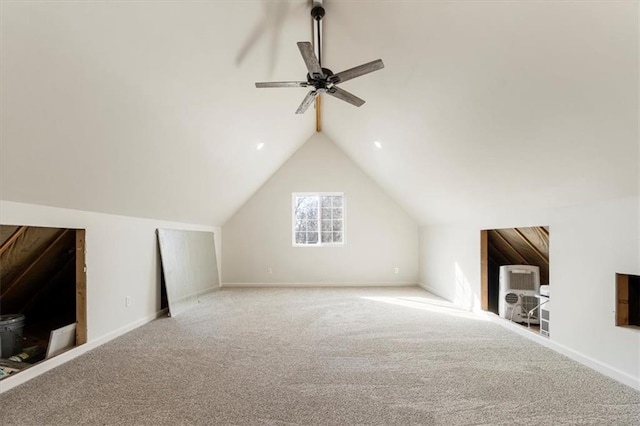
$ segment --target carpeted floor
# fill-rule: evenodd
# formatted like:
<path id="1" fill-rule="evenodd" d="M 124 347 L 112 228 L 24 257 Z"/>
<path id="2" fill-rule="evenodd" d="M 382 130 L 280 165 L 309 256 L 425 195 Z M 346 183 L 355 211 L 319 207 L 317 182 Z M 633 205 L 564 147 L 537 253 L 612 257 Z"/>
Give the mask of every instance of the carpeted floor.
<path id="1" fill-rule="evenodd" d="M 0 396 L 0 425 L 168 425 L 191 424 L 279 425 L 299 424 L 494 425 L 640 425 L 640 393 L 616 382 L 490 322 L 458 310 L 418 288 L 355 288 L 347 289 L 223 289 L 180 317 L 158 319 Z"/>

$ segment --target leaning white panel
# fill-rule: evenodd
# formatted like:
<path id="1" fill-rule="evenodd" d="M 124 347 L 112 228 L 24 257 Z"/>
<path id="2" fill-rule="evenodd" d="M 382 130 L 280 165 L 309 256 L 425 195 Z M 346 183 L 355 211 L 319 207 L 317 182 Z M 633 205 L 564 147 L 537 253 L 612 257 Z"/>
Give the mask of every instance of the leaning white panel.
<path id="1" fill-rule="evenodd" d="M 76 343 L 76 329 L 77 323 L 73 323 L 64 327 L 51 331 L 45 359 L 48 359 L 74 347 Z"/>
<path id="2" fill-rule="evenodd" d="M 214 232 L 189 231 L 162 229 L 158 229 L 157 233 L 166 288 L 170 316 L 175 316 L 197 303 L 200 296 L 211 292 L 220 287 L 219 283 L 214 236 Z"/>

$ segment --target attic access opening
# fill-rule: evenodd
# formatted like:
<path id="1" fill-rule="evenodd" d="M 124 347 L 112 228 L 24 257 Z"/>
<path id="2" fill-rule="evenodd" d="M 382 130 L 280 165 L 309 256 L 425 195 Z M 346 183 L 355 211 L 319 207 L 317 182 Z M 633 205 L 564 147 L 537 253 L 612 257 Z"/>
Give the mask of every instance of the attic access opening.
<path id="1" fill-rule="evenodd" d="M 517 321 L 526 325 L 531 325 L 530 317 L 526 314 L 534 310 L 532 315 L 535 319 L 531 327 L 536 331 L 542 327 L 541 333 L 548 336 L 549 299 L 540 298 L 540 286 L 549 284 L 549 228 L 544 226 L 486 230 L 481 230 L 481 306 L 483 310 L 492 312 L 511 320 L 519 314 Z M 513 292 L 520 300 L 515 300 L 514 295 L 511 295 L 509 315 L 505 315 L 509 307 L 506 302 L 500 304 L 500 278 L 501 266 L 503 274 L 503 281 L 516 280 L 522 289 Z M 544 300 L 545 306 L 546 312 L 541 312 L 538 306 Z M 503 292 L 508 293 L 504 290 L 509 284 L 503 283 Z M 507 265 L 524 265 L 520 268 Z M 520 310 L 514 312 L 516 308 Z"/>
<path id="2" fill-rule="evenodd" d="M 616 326 L 629 327 L 640 329 L 640 276 L 627 274 L 616 274 Z"/>
<path id="3" fill-rule="evenodd" d="M 0 315 L 7 321 L 3 322 L 0 366 L 5 374 L 1 378 L 20 371 L 71 346 L 84 344 L 87 340 L 86 309 L 85 229 L 75 229 L 0 225 Z M 30 356 L 20 362 L 8 360 L 19 347 Z M 18 317 L 22 326 L 10 328 L 7 324 Z"/>

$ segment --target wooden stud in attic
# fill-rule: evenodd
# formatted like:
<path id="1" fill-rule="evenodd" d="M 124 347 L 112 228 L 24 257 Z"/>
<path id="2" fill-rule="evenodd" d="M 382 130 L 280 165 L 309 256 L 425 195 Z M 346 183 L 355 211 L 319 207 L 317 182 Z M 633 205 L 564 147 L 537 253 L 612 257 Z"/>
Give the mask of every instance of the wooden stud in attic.
<path id="1" fill-rule="evenodd" d="M 26 230 L 27 228 L 26 226 L 22 226 L 17 229 L 5 243 L 0 246 L 0 255 L 4 253 Z"/>
<path id="2" fill-rule="evenodd" d="M 489 230 L 482 230 L 481 233 L 481 309 L 487 311 L 489 310 L 488 290 L 489 284 L 489 275 L 488 271 L 489 267 L 489 255 L 488 257 L 489 249 Z"/>
<path id="3" fill-rule="evenodd" d="M 81 345 L 87 342 L 87 319 L 86 296 L 86 274 L 85 251 L 85 235 L 86 231 L 83 229 L 76 229 L 75 234 L 76 242 L 75 246 L 76 252 L 75 258 L 76 294 L 76 345 Z"/>
<path id="4" fill-rule="evenodd" d="M 629 279 L 628 275 L 616 273 L 616 326 L 629 326 Z"/>
<path id="5" fill-rule="evenodd" d="M 545 235 L 548 241 L 549 237 L 549 231 L 544 227 L 540 227 L 538 228 L 541 232 L 541 233 Z"/>
<path id="6" fill-rule="evenodd" d="M 491 258 L 496 258 L 494 264 L 495 262 L 497 266 L 513 264 L 514 262 L 510 260 L 508 256 L 503 253 L 498 246 L 492 243 L 490 238 L 488 243 L 489 249 L 489 253 L 491 253 Z"/>
<path id="7" fill-rule="evenodd" d="M 14 293 L 16 289 L 20 287 L 20 285 L 23 281 L 28 279 L 30 273 L 42 262 L 47 262 L 57 254 L 54 251 L 58 244 L 67 234 L 68 230 L 65 229 L 50 243 L 46 247 L 36 258 L 33 262 L 32 262 L 22 271 L 20 275 L 7 285 L 5 282 L 5 287 L 0 295 L 0 297 L 7 297 L 8 294 Z"/>
<path id="8" fill-rule="evenodd" d="M 547 266 L 549 265 L 549 261 L 547 256 L 546 256 L 534 245 L 531 242 L 518 228 L 514 228 L 515 233 L 519 236 L 526 245 L 544 262 Z"/>
<path id="9" fill-rule="evenodd" d="M 511 244 L 510 244 L 504 236 L 500 234 L 501 233 L 497 230 L 493 230 L 493 235 L 495 235 L 501 242 L 502 243 L 514 253 L 519 262 L 522 262 L 523 265 L 527 265 L 529 264 L 522 254 Z"/>

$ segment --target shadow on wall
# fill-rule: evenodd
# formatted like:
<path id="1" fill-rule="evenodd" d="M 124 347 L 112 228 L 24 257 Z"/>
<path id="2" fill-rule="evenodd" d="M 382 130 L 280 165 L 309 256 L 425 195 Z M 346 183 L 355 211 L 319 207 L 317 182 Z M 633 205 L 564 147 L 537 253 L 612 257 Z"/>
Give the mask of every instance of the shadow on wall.
<path id="1" fill-rule="evenodd" d="M 235 64 L 240 67 L 250 52 L 255 49 L 260 49 L 264 47 L 258 45 L 264 42 L 268 43 L 269 55 L 268 75 L 272 76 L 279 57 L 279 45 L 283 28 L 288 17 L 300 9 L 308 7 L 305 3 L 291 8 L 290 4 L 285 2 L 267 2 L 263 4 L 264 10 L 263 16 L 255 25 L 245 40 L 240 50 L 236 55 Z"/>

